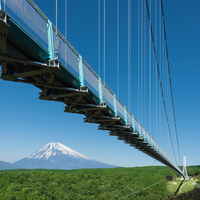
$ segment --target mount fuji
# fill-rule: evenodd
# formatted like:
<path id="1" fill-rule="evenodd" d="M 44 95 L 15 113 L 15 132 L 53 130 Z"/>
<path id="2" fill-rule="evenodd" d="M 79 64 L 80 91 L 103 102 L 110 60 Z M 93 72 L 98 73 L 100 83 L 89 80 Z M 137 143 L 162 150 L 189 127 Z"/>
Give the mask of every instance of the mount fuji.
<path id="1" fill-rule="evenodd" d="M 75 151 L 60 143 L 49 143 L 39 150 L 31 155 L 13 163 L 13 164 L 22 165 L 30 169 L 38 168 L 53 169 L 72 169 L 91 168 L 111 168 L 116 167 L 118 166 L 109 165 L 95 160 L 81 154 Z"/>

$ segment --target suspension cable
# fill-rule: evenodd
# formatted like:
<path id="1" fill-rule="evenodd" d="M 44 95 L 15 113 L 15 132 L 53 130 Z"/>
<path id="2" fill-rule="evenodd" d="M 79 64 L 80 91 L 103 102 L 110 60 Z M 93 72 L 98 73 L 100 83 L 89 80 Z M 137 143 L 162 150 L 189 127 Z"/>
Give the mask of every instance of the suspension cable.
<path id="1" fill-rule="evenodd" d="M 134 186 L 137 186 L 137 188 L 141 188 L 149 185 L 153 182 L 151 181 L 155 179 L 154 178 L 153 174 L 158 171 L 159 167 L 160 166 L 149 166 L 152 167 L 149 171 L 144 174 L 143 177 L 137 180 L 132 187 L 130 185 L 129 188 L 132 192 L 135 192 L 135 190 Z M 126 196 L 125 194 L 124 196 Z M 130 192 L 129 193 L 130 195 Z"/>
<path id="2" fill-rule="evenodd" d="M 132 80 L 131 65 L 131 56 L 132 58 L 131 54 L 131 50 L 132 50 L 131 46 L 132 42 L 131 37 L 132 39 L 131 34 L 131 26 L 132 28 L 131 23 L 132 14 L 131 11 L 131 0 L 130 1 L 130 5 L 129 3 L 130 9 L 130 21 L 129 19 L 130 29 L 129 28 L 130 34 L 129 33 L 130 42 L 130 47 L 129 45 L 130 55 L 129 53 L 130 58 L 128 59 L 130 59 L 129 63 L 130 69 L 130 112 L 131 110 L 131 92 Z"/>
<path id="3" fill-rule="evenodd" d="M 119 0 L 117 0 L 117 95 L 119 99 Z"/>
<path id="4" fill-rule="evenodd" d="M 56 59 L 58 55 L 57 49 L 58 47 L 58 43 L 57 32 L 57 0 L 56 1 L 56 46 L 55 55 Z"/>
<path id="5" fill-rule="evenodd" d="M 177 128 L 175 114 L 174 103 L 173 98 L 172 85 L 171 81 L 170 68 L 169 63 L 168 50 L 167 46 L 166 31 L 165 26 L 164 13 L 163 4 L 162 0 L 161 1 L 162 16 L 163 20 L 163 27 L 164 31 L 165 43 L 166 50 L 167 60 L 168 69 L 169 79 L 170 86 L 171 96 L 173 111 L 174 120 L 175 128 L 177 143 L 179 155 L 180 164 L 181 166 L 181 159 L 179 145 L 178 139 Z"/>
<path id="6" fill-rule="evenodd" d="M 113 199 L 117 196 L 125 189 L 133 182 L 141 176 L 144 172 L 148 170 L 151 166 L 149 166 L 135 178 L 121 190 L 116 194 L 114 195 L 112 199 Z M 156 160 L 151 164 L 153 164 L 158 161 Z"/>
<path id="7" fill-rule="evenodd" d="M 148 170 L 150 171 L 146 171 L 145 174 L 144 174 L 137 179 L 133 184 L 128 186 L 128 188 L 126 188 L 126 192 L 124 190 L 124 194 L 123 197 L 118 197 L 118 199 L 123 198 L 132 192 L 135 192 L 136 191 L 134 187 L 141 188 L 142 188 L 149 185 L 150 184 L 152 179 L 153 179 L 153 176 L 152 176 L 155 171 L 158 171 L 156 170 L 160 167 L 158 166 L 153 166 L 155 167 L 150 166 L 148 167 L 153 167 Z M 128 191 L 128 194 L 125 193 L 127 193 Z"/>
<path id="8" fill-rule="evenodd" d="M 131 93 L 132 95 L 131 90 L 132 86 L 131 88 L 132 84 L 132 75 L 131 70 L 132 72 L 131 67 L 131 60 L 132 62 L 131 58 L 132 56 L 131 55 L 132 51 L 131 53 L 132 48 L 131 47 L 132 42 L 131 38 L 132 40 L 131 33 L 132 31 L 131 26 L 132 28 L 131 23 L 132 13 L 131 12 L 132 8 L 131 10 L 131 0 L 130 1 L 130 5 L 129 3 L 130 9 L 130 22 L 129 20 L 130 26 L 130 30 L 129 28 L 130 34 L 130 55 L 129 53 L 130 57 L 130 64 L 129 62 L 130 66 L 130 112 L 131 110 Z"/>
<path id="9" fill-rule="evenodd" d="M 158 93 L 157 91 L 158 87 L 157 86 L 157 74 L 155 70 L 156 85 L 155 83 L 155 93 L 156 99 L 155 97 L 156 101 L 155 105 L 156 111 L 156 141 L 158 141 L 158 129 L 157 131 L 158 127 L 157 129 L 158 125 L 158 120 L 157 115 L 158 111 L 156 110 L 158 110 L 158 106 L 156 105 L 158 105 L 157 100 L 158 100 L 157 93 Z M 157 0 L 155 0 L 155 44 L 157 44 Z"/>
<path id="10" fill-rule="evenodd" d="M 146 189 L 158 184 L 165 181 L 167 179 L 163 179 L 165 180 L 160 181 L 149 186 L 144 188 L 132 193 L 121 198 L 118 200 L 123 199 L 134 194 Z"/>
<path id="11" fill-rule="evenodd" d="M 142 183 L 144 185 L 146 185 L 147 182 L 147 185 L 152 178 L 153 178 L 152 175 L 159 167 L 160 166 L 154 166 L 150 165 L 149 168 L 150 168 L 148 172 L 147 170 L 146 173 L 139 177 L 133 184 L 134 185 L 129 185 L 129 191 L 130 189 L 133 193 L 134 192 L 134 188 L 132 188 L 136 185 L 139 189 L 139 187 L 142 187 Z M 155 159 L 154 164 L 156 161 Z M 124 196 L 126 196 L 125 194 Z"/>
<path id="12" fill-rule="evenodd" d="M 151 134 L 151 40 L 150 27 L 149 29 L 149 130 Z M 150 17 L 151 15 L 151 0 L 150 1 Z"/>
<path id="13" fill-rule="evenodd" d="M 65 0 L 65 38 L 67 41 L 67 0 Z M 65 43 L 65 67 L 67 64 L 67 46 Z"/>
<path id="14" fill-rule="evenodd" d="M 161 91 L 163 102 L 164 107 L 165 111 L 166 118 L 168 126 L 168 128 L 170 136 L 172 147 L 176 163 L 177 165 L 177 162 L 174 148 L 172 139 L 171 132 L 169 124 L 169 120 L 168 118 L 166 106 L 164 96 L 162 84 L 161 79 L 159 68 L 158 63 L 157 57 L 155 44 L 154 39 L 153 32 L 152 28 L 150 15 L 149 12 L 148 1 L 146 0 L 147 14 L 148 12 L 149 24 L 150 26 L 152 39 L 154 50 L 156 62 L 157 70 L 159 78 L 159 80 Z"/>
<path id="15" fill-rule="evenodd" d="M 143 85 L 144 83 L 144 97 L 143 95 L 144 102 L 144 116 L 143 114 L 144 118 L 143 124 L 145 127 L 147 123 L 146 122 L 147 116 L 145 114 L 147 112 L 146 107 L 146 102 L 147 104 L 146 97 L 146 93 L 147 95 L 146 88 L 146 67 L 147 61 L 146 63 L 147 57 L 147 52 L 146 48 L 147 44 L 146 43 L 147 39 L 146 20 L 146 10 L 144 5 L 144 12 L 143 10 L 144 14 L 144 56 L 143 67 L 144 77 L 143 81 L 144 79 Z"/>
<path id="16" fill-rule="evenodd" d="M 65 37 L 67 40 L 67 0 L 65 0 Z"/>
<path id="17" fill-rule="evenodd" d="M 104 100 L 105 102 L 105 77 L 106 79 L 105 74 L 105 0 L 104 1 L 104 87 L 103 92 Z"/>
<path id="18" fill-rule="evenodd" d="M 140 73 L 140 34 L 141 36 L 140 31 L 140 0 L 138 0 L 138 119 L 140 119 L 140 102 L 139 104 L 140 100 L 140 79 L 139 81 Z"/>
<path id="19" fill-rule="evenodd" d="M 130 0 L 128 0 L 128 108 L 130 111 Z"/>
<path id="20" fill-rule="evenodd" d="M 100 78 L 100 0 L 98 0 L 98 74 Z"/>
<path id="21" fill-rule="evenodd" d="M 145 122 L 143 120 L 143 62 L 144 64 L 143 59 L 143 52 L 144 52 L 143 48 L 144 36 L 143 31 L 144 33 L 143 28 L 143 21 L 144 23 L 143 10 L 144 9 L 143 6 L 144 8 L 143 4 L 143 0 L 141 2 L 141 56 L 140 60 L 141 58 L 141 64 L 140 62 L 141 66 L 141 75 L 140 73 L 141 77 L 141 81 L 140 79 L 141 87 L 140 85 L 141 93 L 141 100 L 140 98 L 141 104 L 141 121 L 140 119 L 141 123 Z"/>

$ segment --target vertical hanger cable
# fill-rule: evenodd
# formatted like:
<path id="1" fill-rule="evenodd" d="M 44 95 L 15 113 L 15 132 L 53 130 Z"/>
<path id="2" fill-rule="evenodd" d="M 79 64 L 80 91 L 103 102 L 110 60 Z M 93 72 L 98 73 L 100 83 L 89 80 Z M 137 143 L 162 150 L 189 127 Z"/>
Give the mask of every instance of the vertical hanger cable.
<path id="1" fill-rule="evenodd" d="M 100 78 L 100 0 L 98 0 L 98 74 Z"/>
<path id="2" fill-rule="evenodd" d="M 117 95 L 119 99 L 119 0 L 117 0 Z"/>
<path id="3" fill-rule="evenodd" d="M 104 1 L 104 90 L 103 91 L 104 95 L 103 93 L 104 99 L 105 102 L 105 80 L 106 82 L 105 78 L 106 79 L 105 75 L 106 77 L 105 70 L 105 0 Z"/>
<path id="4" fill-rule="evenodd" d="M 57 50 L 58 46 L 58 42 L 57 33 L 57 0 L 56 1 L 56 47 L 55 54 L 55 58 L 57 58 L 58 54 Z"/>

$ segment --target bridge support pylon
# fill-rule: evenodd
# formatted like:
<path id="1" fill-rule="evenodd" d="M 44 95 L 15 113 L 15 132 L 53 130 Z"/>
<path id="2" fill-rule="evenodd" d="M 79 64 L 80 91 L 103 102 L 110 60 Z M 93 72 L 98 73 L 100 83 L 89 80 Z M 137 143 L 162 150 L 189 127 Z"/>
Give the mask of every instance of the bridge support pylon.
<path id="1" fill-rule="evenodd" d="M 187 173 L 186 164 L 186 157 L 183 157 L 183 173 L 185 176 L 185 180 L 189 180 L 189 178 Z"/>

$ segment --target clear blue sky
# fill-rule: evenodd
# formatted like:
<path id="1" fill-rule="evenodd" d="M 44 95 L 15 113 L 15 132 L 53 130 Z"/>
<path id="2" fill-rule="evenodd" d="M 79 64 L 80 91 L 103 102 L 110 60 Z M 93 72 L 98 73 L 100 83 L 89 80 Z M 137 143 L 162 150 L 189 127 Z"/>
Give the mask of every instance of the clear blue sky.
<path id="1" fill-rule="evenodd" d="M 30 85 L 23 84 L 4 81 L 0 79 L 0 101 L 1 105 L 0 116 L 0 153 L 0 160 L 10 162 L 14 162 L 31 154 L 50 142 L 59 142 L 89 157 L 109 164 L 127 167 L 150 165 L 153 163 L 153 159 L 113 137 L 109 136 L 107 131 L 97 131 L 97 125 L 84 123 L 82 115 L 68 114 L 63 112 L 63 104 L 53 102 L 38 100 L 38 89 Z M 200 73 L 200 41 L 199 37 L 200 33 L 200 25 L 199 27 L 200 14 L 199 9 L 200 5 L 200 1 L 196 0 L 189 1 L 185 0 L 181 1 L 163 0 L 164 8 L 172 83 L 179 141 L 181 156 L 187 156 L 187 165 L 200 165 L 200 160 L 197 154 L 200 140 L 199 121 L 200 106 L 199 105 L 200 100 L 199 89 L 200 81 L 199 77 Z M 96 72 L 98 72 L 98 0 L 68 0 L 67 25 L 67 39 L 83 57 Z M 106 0 L 106 83 L 117 95 L 117 72 L 116 68 L 117 62 L 116 54 L 117 42 L 116 26 L 117 24 L 117 7 L 116 0 Z M 132 69 L 132 92 L 131 111 L 147 129 L 149 132 L 149 115 L 142 114 L 141 111 L 148 103 L 148 99 L 142 108 L 141 104 L 138 110 L 138 87 L 137 83 L 138 67 L 138 23 L 138 1 L 134 0 L 132 3 L 132 52 L 131 56 L 132 60 L 131 71 Z M 127 97 L 127 29 L 127 1 L 120 1 L 120 100 L 126 105 L 128 104 Z M 169 137 L 164 120 L 164 114 L 161 110 L 157 120 L 159 136 L 155 135 L 155 129 L 152 134 L 166 151 L 173 158 Z M 38 0 L 33 0 L 50 20 L 55 24 L 55 0 L 44 1 Z M 58 28 L 65 36 L 65 0 L 58 0 L 58 6 L 59 10 L 58 15 Z M 177 151 L 170 98 L 169 94 L 166 98 L 174 144 Z M 101 77 L 103 73 L 103 22 L 101 24 Z M 103 0 L 101 2 L 101 22 L 103 21 Z M 153 8 L 156 0 L 152 0 L 152 6 Z M 150 120 L 155 124 L 155 117 Z M 161 100 L 157 104 L 162 105 Z M 152 106 L 152 110 L 156 107 Z"/>

